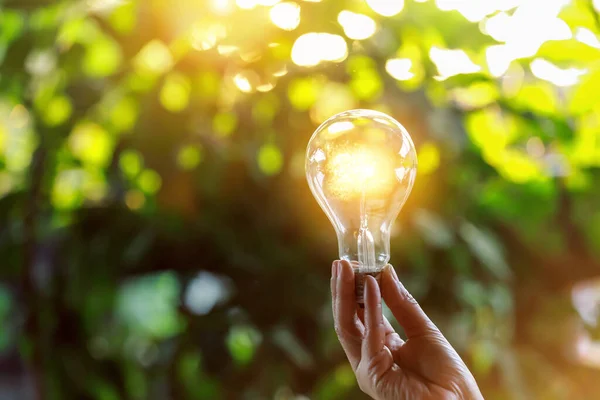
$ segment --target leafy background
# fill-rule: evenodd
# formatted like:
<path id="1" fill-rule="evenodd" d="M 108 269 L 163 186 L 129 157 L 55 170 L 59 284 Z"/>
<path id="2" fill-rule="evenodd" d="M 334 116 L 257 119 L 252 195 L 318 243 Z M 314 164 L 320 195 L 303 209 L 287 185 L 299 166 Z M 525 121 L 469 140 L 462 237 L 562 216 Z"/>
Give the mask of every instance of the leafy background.
<path id="1" fill-rule="evenodd" d="M 337 251 L 332 228 L 310 194 L 304 178 L 304 148 L 319 122 L 339 111 L 360 107 L 386 111 L 407 127 L 417 146 L 420 164 L 416 187 L 395 226 L 392 259 L 403 281 L 463 356 L 488 399 L 592 399 L 600 393 L 598 319 L 600 260 L 600 2 L 581 0 L 432 1 L 336 0 L 285 2 L 274 0 L 8 0 L 0 5 L 0 399 L 363 399 L 333 331 L 328 290 L 330 265 Z"/>

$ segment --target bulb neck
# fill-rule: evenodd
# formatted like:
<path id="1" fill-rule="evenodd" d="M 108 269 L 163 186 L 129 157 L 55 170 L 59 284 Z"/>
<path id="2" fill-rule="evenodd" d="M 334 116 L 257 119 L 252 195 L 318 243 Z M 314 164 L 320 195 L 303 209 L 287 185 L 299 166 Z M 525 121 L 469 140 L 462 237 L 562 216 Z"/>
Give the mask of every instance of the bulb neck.
<path id="1" fill-rule="evenodd" d="M 369 273 L 381 271 L 388 263 L 390 259 L 390 238 L 389 231 L 382 229 L 376 230 L 372 230 L 368 228 L 359 228 L 358 230 L 352 231 L 338 232 L 338 236 L 339 258 L 351 262 L 352 265 L 361 272 Z"/>
<path id="2" fill-rule="evenodd" d="M 381 271 L 375 272 L 363 272 L 356 268 L 354 269 L 355 285 L 355 291 L 356 301 L 360 308 L 364 308 L 364 293 L 365 281 L 367 274 L 375 278 L 379 288 L 381 285 L 381 279 L 382 273 Z"/>

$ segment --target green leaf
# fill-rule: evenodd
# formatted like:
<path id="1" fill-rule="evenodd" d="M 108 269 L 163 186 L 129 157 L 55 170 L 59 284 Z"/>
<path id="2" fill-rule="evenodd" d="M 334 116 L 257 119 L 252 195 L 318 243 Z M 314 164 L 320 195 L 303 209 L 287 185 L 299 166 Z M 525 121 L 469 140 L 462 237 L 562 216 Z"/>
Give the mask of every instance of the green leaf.
<path id="1" fill-rule="evenodd" d="M 283 156 L 279 148 L 272 144 L 265 144 L 259 149 L 257 159 L 260 170 L 266 175 L 270 176 L 279 173 L 283 165 Z"/>
<path id="2" fill-rule="evenodd" d="M 106 77 L 115 73 L 121 65 L 123 58 L 119 44 L 109 37 L 105 36 L 102 36 L 88 45 L 83 60 L 82 68 L 85 74 L 91 77 L 96 78 Z"/>
<path id="3" fill-rule="evenodd" d="M 573 91 L 571 94 L 569 104 L 569 112 L 576 115 L 580 115 L 589 111 L 600 102 L 599 97 L 595 94 L 600 93 L 600 68 L 595 68 L 582 78 L 578 86 Z"/>

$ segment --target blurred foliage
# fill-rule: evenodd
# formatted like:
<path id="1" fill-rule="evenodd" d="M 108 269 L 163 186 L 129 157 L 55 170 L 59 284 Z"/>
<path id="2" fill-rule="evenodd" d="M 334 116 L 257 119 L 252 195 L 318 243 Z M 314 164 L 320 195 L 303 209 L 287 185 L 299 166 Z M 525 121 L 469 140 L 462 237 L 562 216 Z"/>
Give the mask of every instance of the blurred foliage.
<path id="1" fill-rule="evenodd" d="M 487 399 L 589 399 L 600 393 L 598 364 L 581 362 L 581 342 L 597 336 L 597 315 L 582 320 L 570 301 L 573 285 L 600 276 L 600 2 L 584 0 L 437 1 L 333 0 L 290 1 L 266 0 L 6 0 L 0 3 L 0 219 L 0 399 L 363 399 L 333 331 L 328 294 L 329 264 L 337 256 L 334 232 L 308 191 L 304 176 L 304 147 L 317 125 L 336 112 L 359 107 L 387 112 L 407 127 L 417 146 L 420 164 L 416 186 L 395 227 L 392 259 L 403 280 L 470 365 Z M 598 303 L 586 296 L 588 309 Z"/>

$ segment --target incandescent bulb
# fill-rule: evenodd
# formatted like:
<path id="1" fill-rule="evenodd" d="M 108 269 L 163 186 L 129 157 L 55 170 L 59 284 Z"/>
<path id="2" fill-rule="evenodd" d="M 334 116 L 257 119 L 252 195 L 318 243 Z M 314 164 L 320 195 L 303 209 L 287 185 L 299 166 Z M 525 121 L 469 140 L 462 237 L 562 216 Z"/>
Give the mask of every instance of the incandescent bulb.
<path id="1" fill-rule="evenodd" d="M 361 304 L 364 278 L 367 273 L 378 279 L 381 271 L 390 260 L 390 228 L 409 195 L 415 179 L 417 167 L 417 158 L 413 142 L 405 128 L 390 116 L 376 111 L 359 109 L 343 112 L 332 117 L 319 126 L 308 143 L 306 155 L 306 176 L 312 193 L 330 220 L 337 234 L 340 259 L 349 260 L 354 267 L 356 279 L 357 300 Z"/>

